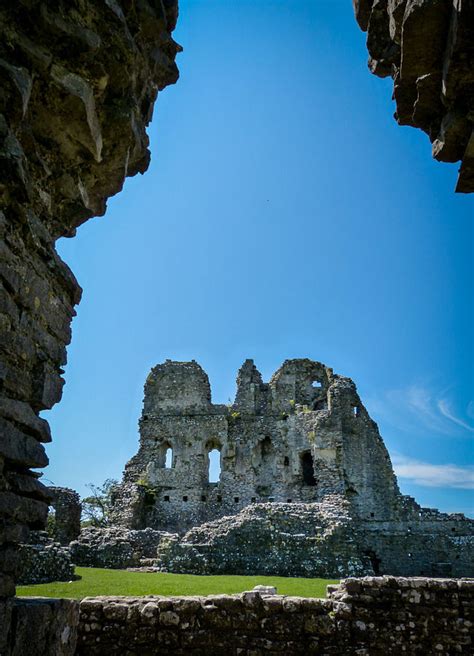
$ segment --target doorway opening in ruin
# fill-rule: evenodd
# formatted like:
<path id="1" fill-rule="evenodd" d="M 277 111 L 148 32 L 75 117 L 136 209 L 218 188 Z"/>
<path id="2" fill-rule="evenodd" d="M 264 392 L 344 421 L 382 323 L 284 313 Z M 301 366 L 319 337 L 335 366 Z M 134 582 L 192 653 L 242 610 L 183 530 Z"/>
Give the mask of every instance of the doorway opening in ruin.
<path id="1" fill-rule="evenodd" d="M 303 480 L 305 485 L 312 486 L 316 486 L 316 480 L 314 474 L 314 468 L 313 459 L 312 455 L 310 451 L 307 451 L 302 454 L 301 459 Z"/>
<path id="2" fill-rule="evenodd" d="M 364 553 L 368 557 L 375 575 L 378 576 L 380 575 L 380 568 L 381 560 L 373 550 L 369 550 Z"/>
<path id="3" fill-rule="evenodd" d="M 219 483 L 221 474 L 221 452 L 219 448 L 212 448 L 208 453 L 208 483 Z"/>
<path id="4" fill-rule="evenodd" d="M 261 451 L 261 459 L 264 464 L 269 461 L 272 455 L 273 449 L 272 443 L 270 437 L 266 436 L 262 441 L 260 445 Z"/>

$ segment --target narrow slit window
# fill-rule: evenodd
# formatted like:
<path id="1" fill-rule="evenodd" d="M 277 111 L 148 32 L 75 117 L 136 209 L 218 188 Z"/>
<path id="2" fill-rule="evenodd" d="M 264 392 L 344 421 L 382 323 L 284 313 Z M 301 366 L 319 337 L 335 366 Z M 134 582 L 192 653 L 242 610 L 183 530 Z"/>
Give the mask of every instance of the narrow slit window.
<path id="1" fill-rule="evenodd" d="M 359 417 L 360 411 L 359 407 L 357 406 L 353 406 L 353 416 L 355 417 Z"/>

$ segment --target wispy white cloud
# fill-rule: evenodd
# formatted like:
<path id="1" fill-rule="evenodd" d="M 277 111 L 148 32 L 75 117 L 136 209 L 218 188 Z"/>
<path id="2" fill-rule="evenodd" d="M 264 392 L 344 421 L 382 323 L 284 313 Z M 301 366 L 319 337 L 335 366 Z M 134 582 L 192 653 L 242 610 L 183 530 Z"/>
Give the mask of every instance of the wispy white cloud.
<path id="1" fill-rule="evenodd" d="M 474 400 L 473 400 L 469 402 L 467 408 L 466 413 L 470 418 L 474 419 Z"/>
<path id="2" fill-rule="evenodd" d="M 449 389 L 438 391 L 431 389 L 428 385 L 418 384 L 412 384 L 402 388 L 389 390 L 376 398 L 369 399 L 368 404 L 370 410 L 392 424 L 406 431 L 416 431 L 417 427 L 424 428 L 438 434 L 450 436 L 454 433 L 467 432 L 474 433 L 474 427 L 468 422 L 474 407 L 474 401 L 469 403 L 465 411 L 465 420 L 459 413 L 454 410 L 453 405 L 448 395 Z"/>
<path id="3" fill-rule="evenodd" d="M 406 457 L 401 455 L 397 455 L 393 457 L 393 463 L 395 472 L 399 478 L 410 480 L 419 485 L 427 487 L 453 488 L 462 489 L 474 489 L 474 467 L 465 467 L 453 464 L 433 464 Z"/>

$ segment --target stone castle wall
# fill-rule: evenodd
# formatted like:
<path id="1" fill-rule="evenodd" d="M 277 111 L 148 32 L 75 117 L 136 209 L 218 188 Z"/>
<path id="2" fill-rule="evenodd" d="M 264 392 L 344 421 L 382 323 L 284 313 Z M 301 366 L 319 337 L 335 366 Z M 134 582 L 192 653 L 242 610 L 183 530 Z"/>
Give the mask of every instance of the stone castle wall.
<path id="1" fill-rule="evenodd" d="M 190 530 L 183 537 L 176 535 L 162 538 L 158 546 L 156 564 L 167 571 L 200 574 L 264 574 L 334 578 L 372 574 L 388 574 L 402 576 L 474 576 L 474 522 L 464 517 L 440 513 L 434 521 L 428 521 L 423 518 L 423 513 L 410 521 L 362 521 L 353 517 L 345 500 L 338 496 L 326 498 L 321 504 L 259 504 L 246 508 L 237 514 L 207 523 Z"/>
<path id="2" fill-rule="evenodd" d="M 59 543 L 54 541 L 44 532 L 31 531 L 28 544 L 21 544 L 19 550 L 20 566 L 18 572 L 18 584 L 27 585 L 60 581 L 72 581 L 74 577 L 74 567 L 70 550 Z"/>
<path id="3" fill-rule="evenodd" d="M 158 654 L 236 656 L 311 654 L 326 656 L 374 656 L 406 654 L 412 656 L 473 654 L 474 580 L 383 578 L 368 578 L 343 580 L 339 586 L 328 586 L 328 599 L 281 596 L 254 591 L 233 595 L 216 595 L 205 597 L 104 597 L 86 598 L 81 601 L 45 599 L 10 599 L 4 605 L 3 630 L 0 634 L 0 653 L 15 656 L 145 656 L 154 656 Z"/>
<path id="4" fill-rule="evenodd" d="M 50 505 L 54 510 L 54 528 L 52 537 L 62 545 L 67 545 L 73 540 L 77 538 L 81 529 L 81 518 L 82 506 L 80 502 L 79 494 L 75 491 L 69 488 L 49 486 L 48 491 L 51 497 Z"/>
<path id="5" fill-rule="evenodd" d="M 176 655 L 241 655 L 276 654 L 372 655 L 438 655 L 472 654 L 472 624 L 474 620 L 474 581 L 379 578 L 350 579 L 333 588 L 327 600 L 293 597 L 268 596 L 253 592 L 230 596 L 222 595 L 206 597 L 89 598 L 81 601 L 77 656 L 148 655 L 166 653 Z"/>
<path id="6" fill-rule="evenodd" d="M 353 0 L 356 17 L 360 27 L 367 32 L 367 46 L 369 53 L 369 69 L 378 77 L 393 77 L 393 95 L 396 105 L 395 118 L 399 124 L 420 128 L 427 134 L 432 144 L 432 157 L 443 162 L 462 162 L 455 191 L 467 193 L 474 191 L 474 2 L 470 0 Z"/>
<path id="7" fill-rule="evenodd" d="M 364 518 L 392 519 L 398 512 L 399 491 L 388 454 L 375 424 L 368 415 L 351 380 L 335 374 L 326 365 L 308 360 L 287 360 L 266 385 L 252 361 L 247 360 L 238 373 L 236 401 L 230 406 L 212 404 L 208 377 L 196 362 L 182 363 L 169 361 L 154 368 L 147 379 L 143 411 L 140 423 L 140 449 L 125 468 L 123 484 L 116 492 L 115 522 L 133 528 L 151 527 L 181 533 L 192 527 L 223 516 L 233 515 L 249 505 L 262 502 L 311 503 L 321 501 L 329 494 L 339 494 L 349 498 L 356 514 Z M 219 482 L 209 482 L 209 454 L 216 449 L 220 452 L 221 473 Z M 166 467 L 165 457 L 168 450 L 172 452 L 172 463 Z"/>
<path id="8" fill-rule="evenodd" d="M 268 573 L 284 575 L 338 577 L 366 574 L 474 576 L 474 522 L 459 514 L 447 514 L 420 507 L 415 500 L 400 493 L 387 450 L 376 426 L 364 407 L 353 382 L 320 363 L 304 359 L 286 361 L 266 384 L 250 359 L 246 361 L 238 373 L 235 403 L 229 406 L 212 404 L 208 377 L 196 362 L 167 362 L 154 368 L 146 381 L 138 453 L 126 465 L 123 482 L 115 491 L 114 523 L 140 531 L 147 527 L 170 533 L 157 541 L 156 565 L 168 571 L 199 573 Z M 220 453 L 221 473 L 219 482 L 209 482 L 209 453 L 217 448 Z M 87 536 L 78 538 L 83 552 L 91 552 Z"/>
<path id="9" fill-rule="evenodd" d="M 47 422 L 39 417 L 39 411 L 50 408 L 61 399 L 66 349 L 71 337 L 70 324 L 82 292 L 72 273 L 56 254 L 55 245 L 57 238 L 74 235 L 77 227 L 92 216 L 104 214 L 107 198 L 121 190 L 125 177 L 146 171 L 150 157 L 145 129 L 150 120 L 158 91 L 177 80 L 178 74 L 174 59 L 179 47 L 170 36 L 177 18 L 176 0 L 130 2 L 77 0 L 49 3 L 36 0 L 19 0 L 0 4 L 0 240 L 0 597 L 13 594 L 17 567 L 16 544 L 28 541 L 28 529 L 44 528 L 49 500 L 48 492 L 31 469 L 44 467 L 49 462 L 43 445 L 52 439 Z"/>

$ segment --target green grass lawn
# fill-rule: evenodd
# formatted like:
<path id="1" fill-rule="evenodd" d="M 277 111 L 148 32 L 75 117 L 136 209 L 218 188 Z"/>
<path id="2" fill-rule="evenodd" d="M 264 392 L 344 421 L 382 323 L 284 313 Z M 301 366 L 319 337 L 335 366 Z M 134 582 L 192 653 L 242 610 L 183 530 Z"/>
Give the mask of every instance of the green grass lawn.
<path id="1" fill-rule="evenodd" d="M 130 572 L 123 570 L 117 570 L 76 567 L 76 573 L 81 579 L 71 582 L 60 582 L 17 587 L 17 596 L 36 596 L 78 598 L 89 596 L 109 595 L 140 596 L 153 594 L 166 596 L 189 595 L 230 594 L 250 590 L 258 584 L 275 586 L 279 594 L 292 595 L 307 597 L 326 597 L 326 585 L 337 582 L 332 580 L 277 577 L 271 576 L 234 576 L 228 575 L 204 576 L 180 574 Z"/>

